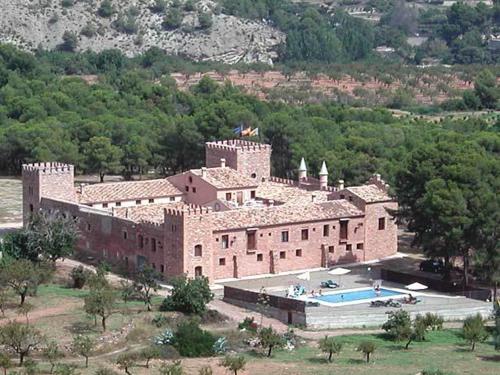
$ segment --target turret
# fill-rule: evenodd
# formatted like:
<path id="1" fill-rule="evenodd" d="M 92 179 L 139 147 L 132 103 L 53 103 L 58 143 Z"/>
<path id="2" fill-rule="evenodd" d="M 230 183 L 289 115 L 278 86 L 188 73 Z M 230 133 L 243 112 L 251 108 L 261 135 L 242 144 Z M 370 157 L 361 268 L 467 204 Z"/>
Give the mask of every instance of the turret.
<path id="1" fill-rule="evenodd" d="M 323 190 L 327 188 L 328 182 L 328 172 L 325 161 L 323 161 L 319 175 L 320 187 L 321 190 Z"/>
<path id="2" fill-rule="evenodd" d="M 304 158 L 302 158 L 300 162 L 300 165 L 298 171 L 298 177 L 299 181 L 303 181 L 303 180 L 307 179 L 307 169 L 306 164 Z"/>

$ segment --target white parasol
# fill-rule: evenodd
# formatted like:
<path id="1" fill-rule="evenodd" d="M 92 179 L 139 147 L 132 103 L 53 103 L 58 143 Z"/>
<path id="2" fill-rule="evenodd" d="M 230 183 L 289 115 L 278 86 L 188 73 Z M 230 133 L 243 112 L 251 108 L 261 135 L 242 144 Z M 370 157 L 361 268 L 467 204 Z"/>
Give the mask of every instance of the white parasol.
<path id="1" fill-rule="evenodd" d="M 340 268 L 336 268 L 328 272 L 328 274 L 332 275 L 339 276 L 339 283 L 340 285 L 341 277 L 341 276 L 347 274 L 351 272 L 351 270 L 339 267 Z"/>
<path id="2" fill-rule="evenodd" d="M 416 291 L 421 290 L 427 289 L 428 288 L 427 286 L 417 282 L 410 284 L 406 286 L 407 289 Z"/>

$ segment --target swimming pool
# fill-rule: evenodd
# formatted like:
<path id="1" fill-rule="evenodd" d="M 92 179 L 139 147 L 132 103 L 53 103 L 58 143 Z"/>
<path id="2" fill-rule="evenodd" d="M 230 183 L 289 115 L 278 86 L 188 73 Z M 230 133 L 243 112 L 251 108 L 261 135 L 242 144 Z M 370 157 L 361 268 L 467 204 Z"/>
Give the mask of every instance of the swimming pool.
<path id="1" fill-rule="evenodd" d="M 315 300 L 319 302 L 334 303 L 343 303 L 348 302 L 368 300 L 377 299 L 387 299 L 387 297 L 400 296 L 404 295 L 404 293 L 389 289 L 381 288 L 378 294 L 371 288 L 368 289 L 352 290 L 351 291 L 347 290 L 343 292 L 339 292 L 332 294 L 326 294 L 322 296 L 315 296 L 314 298 L 310 298 L 310 300 Z"/>

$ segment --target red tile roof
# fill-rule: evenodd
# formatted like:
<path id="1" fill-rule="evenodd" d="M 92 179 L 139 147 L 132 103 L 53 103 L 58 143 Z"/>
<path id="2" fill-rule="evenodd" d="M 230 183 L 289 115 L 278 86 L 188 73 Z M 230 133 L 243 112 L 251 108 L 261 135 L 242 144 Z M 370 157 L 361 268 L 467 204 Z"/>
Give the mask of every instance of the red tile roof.
<path id="1" fill-rule="evenodd" d="M 80 202 L 85 204 L 92 203 L 112 202 L 121 201 L 155 198 L 180 195 L 184 194 L 166 179 L 125 182 L 103 183 L 83 186 L 80 196 Z"/>

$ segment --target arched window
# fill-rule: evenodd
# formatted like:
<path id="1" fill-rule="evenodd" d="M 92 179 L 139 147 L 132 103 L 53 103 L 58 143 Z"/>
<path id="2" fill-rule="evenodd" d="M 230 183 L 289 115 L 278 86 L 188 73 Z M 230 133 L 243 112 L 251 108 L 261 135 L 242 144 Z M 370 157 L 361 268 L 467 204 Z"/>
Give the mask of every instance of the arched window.
<path id="1" fill-rule="evenodd" d="M 196 266 L 194 270 L 195 276 L 195 277 L 199 277 L 203 276 L 202 272 L 202 268 L 201 266 L 197 266 L 197 268 Z"/>
<path id="2" fill-rule="evenodd" d="M 202 256 L 202 245 L 199 244 L 194 247 L 195 253 L 194 255 L 200 257 Z"/>

